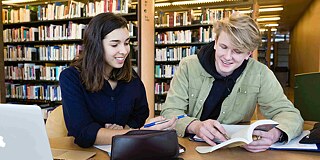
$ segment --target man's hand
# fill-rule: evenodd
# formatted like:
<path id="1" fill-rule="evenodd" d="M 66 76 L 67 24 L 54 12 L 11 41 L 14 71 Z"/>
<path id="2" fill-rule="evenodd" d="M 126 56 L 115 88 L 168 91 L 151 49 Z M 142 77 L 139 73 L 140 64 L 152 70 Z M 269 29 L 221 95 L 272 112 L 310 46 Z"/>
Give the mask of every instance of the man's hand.
<path id="1" fill-rule="evenodd" d="M 254 130 L 253 135 L 260 137 L 260 139 L 256 140 L 255 140 L 251 143 L 247 145 L 242 146 L 247 150 L 251 152 L 259 152 L 267 150 L 271 145 L 278 141 L 282 132 L 278 129 L 276 128 L 274 128 L 267 132 L 259 130 Z"/>
<path id="2" fill-rule="evenodd" d="M 197 136 L 201 138 L 207 143 L 213 146 L 217 144 L 212 140 L 217 139 L 221 140 L 219 141 L 224 141 L 228 140 L 222 135 L 225 134 L 226 134 L 226 132 L 222 125 L 217 121 L 216 120 L 208 119 L 209 120 L 201 121 L 197 120 L 190 123 L 188 127 L 187 128 L 187 132 L 190 133 L 196 134 Z"/>

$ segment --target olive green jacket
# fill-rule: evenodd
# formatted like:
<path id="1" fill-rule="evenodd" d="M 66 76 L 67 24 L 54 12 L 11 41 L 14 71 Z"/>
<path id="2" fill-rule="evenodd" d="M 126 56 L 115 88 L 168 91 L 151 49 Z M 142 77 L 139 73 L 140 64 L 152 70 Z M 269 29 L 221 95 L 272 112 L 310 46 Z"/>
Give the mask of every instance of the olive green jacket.
<path id="1" fill-rule="evenodd" d="M 280 84 L 277 80 L 272 71 L 263 64 L 255 60 L 250 58 L 244 71 L 238 78 L 231 93 L 222 103 L 220 114 L 217 120 L 223 124 L 236 124 L 240 122 L 249 122 L 255 110 L 257 102 L 261 112 L 267 119 L 271 119 L 279 123 L 278 128 L 287 134 L 289 140 L 297 136 L 302 132 L 303 126 L 303 120 L 300 113 L 286 97 Z M 167 97 L 160 114 L 168 118 L 183 114 L 187 114 L 190 116 L 179 120 L 178 121 L 176 127 L 177 132 L 179 136 L 184 137 L 187 126 L 194 120 L 200 119 L 202 112 L 204 103 L 212 87 L 214 77 L 207 73 L 201 65 L 197 56 L 193 55 L 185 58 L 181 61 L 177 70 L 171 82 L 170 89 L 168 92 Z"/>

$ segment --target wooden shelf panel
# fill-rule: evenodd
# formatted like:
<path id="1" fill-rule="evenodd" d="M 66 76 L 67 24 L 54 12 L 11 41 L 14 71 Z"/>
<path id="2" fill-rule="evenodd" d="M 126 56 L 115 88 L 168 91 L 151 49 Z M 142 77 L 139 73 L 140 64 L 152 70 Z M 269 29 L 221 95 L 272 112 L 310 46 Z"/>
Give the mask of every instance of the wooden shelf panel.
<path id="1" fill-rule="evenodd" d="M 181 26 L 165 27 L 157 27 L 156 26 L 155 31 L 171 31 L 184 30 L 193 29 L 197 29 L 201 27 L 207 28 L 208 27 L 212 26 L 212 24 L 193 24 L 191 25 Z"/>
<path id="2" fill-rule="evenodd" d="M 15 83 L 22 84 L 59 84 L 59 81 L 51 80 L 10 80 L 6 79 L 5 82 Z"/>
<path id="3" fill-rule="evenodd" d="M 155 47 L 160 47 L 175 46 L 194 46 L 201 45 L 205 45 L 211 42 L 193 42 L 191 43 L 177 43 L 163 44 L 155 44 Z"/>
<path id="4" fill-rule="evenodd" d="M 177 60 L 173 61 L 155 61 L 155 64 L 177 64 L 181 61 L 180 60 Z"/>
<path id="5" fill-rule="evenodd" d="M 56 44 L 63 44 L 82 43 L 83 40 L 81 39 L 68 39 L 66 40 L 54 40 L 38 41 L 29 41 L 13 42 L 5 42 L 4 45 L 39 45 Z"/>
<path id="6" fill-rule="evenodd" d="M 54 63 L 58 64 L 56 63 L 64 64 L 68 64 L 72 62 L 72 60 L 58 60 L 54 61 L 50 60 L 51 61 L 47 60 L 32 60 L 30 61 L 4 61 L 5 66 L 12 65 L 12 64 L 25 63 L 34 63 L 39 64 L 50 63 Z"/>
<path id="7" fill-rule="evenodd" d="M 48 103 L 49 104 L 53 104 L 51 103 L 58 105 L 62 104 L 62 101 L 53 101 L 47 100 L 31 99 L 27 99 L 11 98 L 6 98 L 6 102 L 9 103 L 7 102 L 16 103 L 31 104 L 44 104 Z"/>
<path id="8" fill-rule="evenodd" d="M 159 77 L 155 77 L 155 79 L 162 80 L 170 80 L 174 77 L 167 78 Z"/>

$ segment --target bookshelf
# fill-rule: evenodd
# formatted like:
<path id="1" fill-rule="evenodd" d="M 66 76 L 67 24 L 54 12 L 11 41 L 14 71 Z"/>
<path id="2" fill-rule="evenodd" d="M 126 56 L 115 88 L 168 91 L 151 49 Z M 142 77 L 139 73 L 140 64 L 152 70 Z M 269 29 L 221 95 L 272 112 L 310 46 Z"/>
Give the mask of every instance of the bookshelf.
<path id="1" fill-rule="evenodd" d="M 273 33 L 272 33 L 270 29 L 265 32 L 261 32 L 262 36 L 262 42 L 258 49 L 258 61 L 268 66 L 271 70 L 275 71 L 275 69 L 277 65 L 277 42 L 275 41 L 276 37 L 277 36 Z"/>
<path id="2" fill-rule="evenodd" d="M 125 5 L 119 8 L 105 4 L 105 2 L 110 2 L 114 0 L 104 1 L 76 1 L 71 0 L 64 2 L 56 2 L 52 1 L 49 3 L 40 2 L 37 4 L 26 4 L 19 6 L 9 6 L 1 7 L 4 19 L 1 19 L 2 24 L 0 30 L 3 37 L 0 42 L 1 47 L 0 66 L 0 74 L 1 102 L 31 104 L 37 104 L 43 107 L 53 107 L 61 104 L 61 93 L 59 85 L 59 73 L 68 66 L 71 62 L 82 51 L 82 45 L 83 33 L 91 18 L 97 14 L 104 12 L 112 12 L 120 14 L 128 20 L 128 27 L 130 32 L 131 44 L 131 56 L 134 67 L 139 73 L 139 62 L 138 64 L 139 51 L 137 47 L 139 44 L 136 23 L 138 19 L 137 6 L 133 5 L 127 1 L 123 0 Z"/>
<path id="3" fill-rule="evenodd" d="M 5 94 L 6 96 L 5 89 L 4 68 L 4 63 L 3 58 L 4 60 L 3 48 L 2 50 L 3 46 L 3 40 L 4 39 L 0 38 L 0 49 L 1 47 L 0 52 L 0 103 L 4 103 L 5 101 Z M 3 37 L 3 25 L 0 25 L 0 37 Z M 2 12 L 0 13 L 0 22 L 2 22 Z M 2 0 L 0 3 L 0 10 L 2 11 Z"/>
<path id="4" fill-rule="evenodd" d="M 227 10 L 223 8 L 207 8 L 203 7 L 199 9 L 190 9 L 175 11 L 157 11 L 157 15 L 155 25 L 155 74 L 155 113 L 159 115 L 161 111 L 162 105 L 165 101 L 167 92 L 170 87 L 170 83 L 175 71 L 178 67 L 180 60 L 191 55 L 197 54 L 202 46 L 205 45 L 214 40 L 215 34 L 212 26 L 216 20 L 219 20 L 230 15 L 233 11 L 230 9 Z"/>
<path id="5" fill-rule="evenodd" d="M 256 20 L 258 15 L 259 6 L 256 1 L 236 2 L 227 1 L 229 2 L 221 2 L 199 3 L 190 4 L 177 7 L 173 5 L 157 7 L 155 17 L 155 85 L 154 89 L 155 103 L 155 113 L 159 115 L 161 111 L 161 106 L 165 101 L 167 92 L 170 87 L 170 83 L 175 71 L 178 66 L 181 59 L 190 55 L 197 54 L 202 46 L 214 41 L 215 35 L 212 25 L 217 21 L 229 16 L 235 11 L 252 10 L 251 16 Z M 257 57 L 257 51 L 254 51 L 253 58 Z M 176 2 L 175 0 L 170 2 Z"/>

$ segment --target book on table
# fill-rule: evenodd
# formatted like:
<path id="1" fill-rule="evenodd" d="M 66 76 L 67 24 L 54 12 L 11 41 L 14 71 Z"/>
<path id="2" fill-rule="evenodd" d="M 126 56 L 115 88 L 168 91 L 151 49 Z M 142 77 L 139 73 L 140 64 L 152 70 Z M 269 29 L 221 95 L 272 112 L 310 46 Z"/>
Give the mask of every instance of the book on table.
<path id="1" fill-rule="evenodd" d="M 253 137 L 253 131 L 255 130 L 259 130 L 268 131 L 275 127 L 278 123 L 272 120 L 264 119 L 266 120 L 259 120 L 249 125 L 226 125 L 222 124 L 222 125 L 226 131 L 227 135 L 231 138 L 228 140 L 220 143 L 214 146 L 200 146 L 196 147 L 196 150 L 200 153 L 208 153 L 216 150 L 222 148 L 228 148 L 240 146 L 251 143 L 253 140 L 252 135 Z"/>

